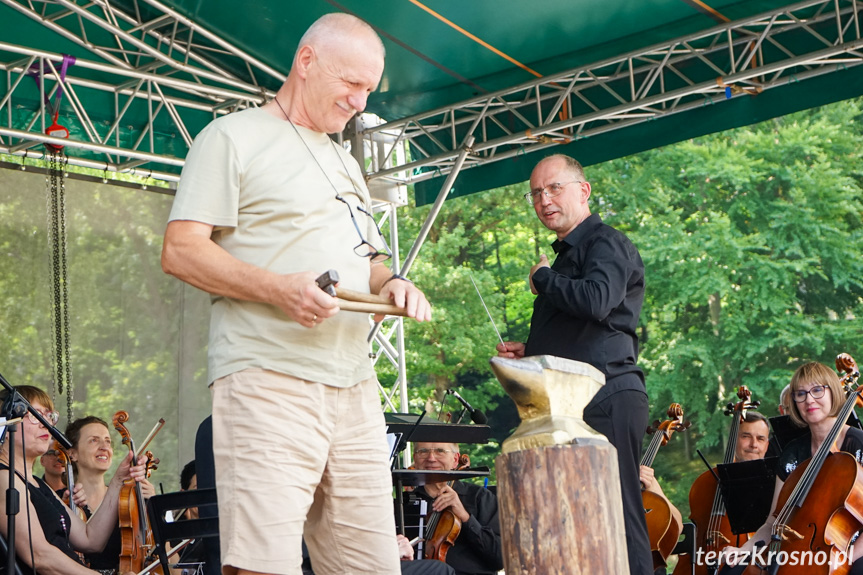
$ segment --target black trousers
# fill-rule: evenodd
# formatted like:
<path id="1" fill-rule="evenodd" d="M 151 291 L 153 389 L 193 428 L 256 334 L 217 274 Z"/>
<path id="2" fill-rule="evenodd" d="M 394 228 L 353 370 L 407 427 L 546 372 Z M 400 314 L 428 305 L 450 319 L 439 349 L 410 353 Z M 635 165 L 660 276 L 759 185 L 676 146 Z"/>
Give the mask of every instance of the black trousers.
<path id="1" fill-rule="evenodd" d="M 454 569 L 445 563 L 437 560 L 415 560 L 411 561 L 401 561 L 401 571 L 402 575 L 455 575 Z"/>
<path id="2" fill-rule="evenodd" d="M 617 451 L 622 497 L 626 541 L 630 575 L 650 575 L 654 573 L 642 497 L 642 492 L 639 476 L 642 442 L 649 420 L 648 399 L 646 393 L 636 390 L 624 390 L 615 393 L 596 403 L 592 401 L 584 410 L 584 421 L 594 429 L 606 436 Z"/>

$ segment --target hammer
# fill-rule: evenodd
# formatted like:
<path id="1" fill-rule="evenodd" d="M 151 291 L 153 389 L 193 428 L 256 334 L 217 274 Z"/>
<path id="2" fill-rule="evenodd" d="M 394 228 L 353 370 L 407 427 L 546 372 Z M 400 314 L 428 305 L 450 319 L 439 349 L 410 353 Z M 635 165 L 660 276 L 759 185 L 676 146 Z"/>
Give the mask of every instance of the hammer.
<path id="1" fill-rule="evenodd" d="M 332 296 L 338 298 L 338 304 L 341 310 L 375 314 L 383 314 L 399 316 L 406 316 L 406 309 L 393 305 L 389 299 L 382 296 L 358 292 L 344 288 L 340 288 L 335 285 L 339 280 L 339 276 L 336 270 L 331 269 L 319 276 L 316 280 L 318 287 Z"/>

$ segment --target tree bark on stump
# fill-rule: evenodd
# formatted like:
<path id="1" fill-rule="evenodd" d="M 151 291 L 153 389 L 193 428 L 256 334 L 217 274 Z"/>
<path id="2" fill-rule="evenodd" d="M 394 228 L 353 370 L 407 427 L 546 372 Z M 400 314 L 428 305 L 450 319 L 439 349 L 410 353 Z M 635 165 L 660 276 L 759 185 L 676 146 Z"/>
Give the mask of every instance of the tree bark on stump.
<path id="1" fill-rule="evenodd" d="M 582 574 L 623 575 L 629 573 L 627 556 L 619 475 L 615 448 L 607 442 L 595 441 L 581 444 L 539 447 L 502 454 L 496 461 L 504 567 L 507 575 L 531 575 Z"/>

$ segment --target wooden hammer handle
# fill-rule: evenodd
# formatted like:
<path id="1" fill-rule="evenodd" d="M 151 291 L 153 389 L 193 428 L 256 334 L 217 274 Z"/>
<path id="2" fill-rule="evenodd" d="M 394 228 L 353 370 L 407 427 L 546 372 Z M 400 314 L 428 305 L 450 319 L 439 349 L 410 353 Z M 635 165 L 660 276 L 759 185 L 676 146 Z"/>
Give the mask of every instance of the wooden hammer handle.
<path id="1" fill-rule="evenodd" d="M 374 304 L 389 305 L 393 305 L 390 299 L 384 296 L 373 294 L 359 292 L 344 288 L 336 287 L 336 294 L 339 299 L 348 301 Z"/>
<path id="2" fill-rule="evenodd" d="M 383 314 L 407 317 L 406 309 L 398 307 L 392 304 L 387 304 L 364 302 L 359 302 L 347 300 L 339 298 L 338 303 L 340 308 L 345 311 L 349 311 L 376 314 Z"/>
<path id="3" fill-rule="evenodd" d="M 343 288 L 336 287 L 336 292 L 339 299 L 339 305 L 342 310 L 378 314 L 382 313 L 387 315 L 406 316 L 406 309 L 393 305 L 390 299 L 384 296 L 359 292 Z"/>

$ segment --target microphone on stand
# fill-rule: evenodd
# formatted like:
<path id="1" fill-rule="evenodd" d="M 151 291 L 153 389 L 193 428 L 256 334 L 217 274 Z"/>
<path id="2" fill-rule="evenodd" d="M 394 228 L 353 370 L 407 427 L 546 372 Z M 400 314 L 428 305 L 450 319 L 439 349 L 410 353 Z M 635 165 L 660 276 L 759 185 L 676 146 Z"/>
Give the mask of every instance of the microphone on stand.
<path id="1" fill-rule="evenodd" d="M 464 407 L 470 415 L 472 421 L 477 424 L 484 425 L 488 423 L 488 419 L 486 415 L 477 409 L 473 408 L 468 402 L 455 391 L 449 388 L 446 393 L 454 396 Z"/>

